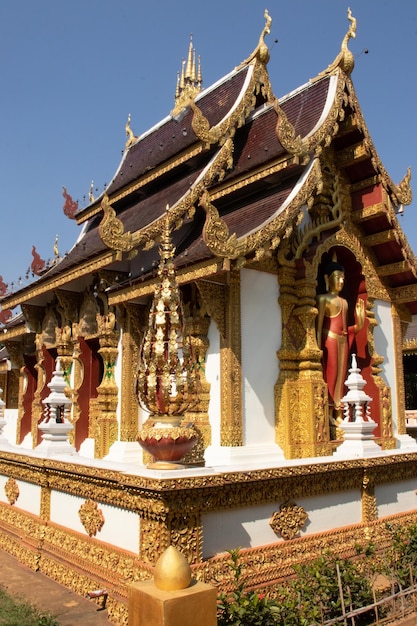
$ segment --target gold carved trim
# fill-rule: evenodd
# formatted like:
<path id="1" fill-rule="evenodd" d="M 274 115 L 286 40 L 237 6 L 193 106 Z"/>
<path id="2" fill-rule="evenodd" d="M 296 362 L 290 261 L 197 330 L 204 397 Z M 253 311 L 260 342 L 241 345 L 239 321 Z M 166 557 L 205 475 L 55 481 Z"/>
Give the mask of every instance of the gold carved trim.
<path id="1" fill-rule="evenodd" d="M 197 180 L 184 195 L 180 200 L 170 207 L 169 214 L 169 227 L 179 227 L 184 216 L 193 217 L 195 210 L 195 205 L 199 200 L 206 189 L 212 184 L 214 180 L 221 180 L 224 176 L 227 169 L 231 169 L 233 165 L 233 151 L 234 147 L 232 141 L 229 137 L 220 148 L 215 156 L 208 165 L 202 177 Z M 160 236 L 165 226 L 166 220 L 166 211 L 163 211 L 160 216 L 150 224 L 133 234 L 133 242 L 135 247 L 143 244 L 147 250 L 153 246 Z"/>
<path id="2" fill-rule="evenodd" d="M 116 217 L 116 212 L 110 204 L 108 195 L 104 193 L 101 205 L 103 216 L 98 228 L 101 239 L 110 249 L 122 252 L 130 252 L 133 247 L 132 236 L 130 232 L 124 232 L 124 226 L 121 220 Z"/>
<path id="3" fill-rule="evenodd" d="M 399 261 L 401 262 L 392 263 L 378 266 L 377 271 L 379 276 L 390 276 L 409 271 L 409 264 L 405 261 Z"/>
<path id="4" fill-rule="evenodd" d="M 408 205 L 412 203 L 412 193 L 410 184 L 411 180 L 411 168 L 408 169 L 402 181 L 397 186 L 391 179 L 382 163 L 380 158 L 376 150 L 363 116 L 351 79 L 347 78 L 346 82 L 349 105 L 351 105 L 357 125 L 362 131 L 364 135 L 364 143 L 367 147 L 369 152 L 372 156 L 372 162 L 376 172 L 380 177 L 381 181 L 388 193 L 391 191 L 394 204 L 399 207 L 401 204 Z M 395 217 L 395 228 L 399 222 Z"/>
<path id="5" fill-rule="evenodd" d="M 413 284 L 411 285 L 403 286 L 390 289 L 390 294 L 393 301 L 397 304 L 413 302 L 417 300 L 417 284 Z"/>
<path id="6" fill-rule="evenodd" d="M 293 539 L 299 535 L 300 531 L 304 526 L 308 518 L 308 514 L 302 506 L 298 506 L 295 502 L 289 501 L 280 505 L 280 511 L 274 513 L 270 521 L 271 528 L 285 540 Z"/>
<path id="7" fill-rule="evenodd" d="M 361 495 L 362 513 L 362 521 L 366 523 L 374 522 L 377 518 L 377 506 L 375 492 L 375 480 L 372 472 L 364 470 Z"/>
<path id="8" fill-rule="evenodd" d="M 16 295 L 12 295 L 3 301 L 4 308 L 12 308 L 29 300 L 68 284 L 71 281 L 93 273 L 104 267 L 120 260 L 120 254 L 114 251 L 106 251 L 93 260 L 89 259 L 79 265 L 74 269 L 69 270 L 53 278 L 41 283 L 36 282 L 25 290 L 19 291 Z"/>
<path id="9" fill-rule="evenodd" d="M 151 512 L 156 515 L 164 515 L 169 511 L 182 511 L 184 501 L 192 501 L 194 506 L 205 512 L 221 510 L 232 496 L 235 505 L 243 506 L 298 499 L 311 496 L 339 492 L 342 484 L 344 489 L 361 491 L 364 470 L 373 472 L 375 486 L 401 481 L 417 479 L 417 453 L 412 452 L 371 458 L 328 461 L 323 460 L 317 465 L 292 463 L 279 467 L 242 472 L 233 471 L 214 474 L 160 478 L 127 473 L 101 467 L 28 456 L 3 450 L 0 460 L 0 474 L 42 486 L 47 478 L 48 487 L 88 500 L 94 493 L 94 500 L 121 507 L 144 515 Z"/>
<path id="10" fill-rule="evenodd" d="M 239 239 L 235 235 L 230 233 L 226 224 L 219 214 L 215 206 L 210 202 L 208 193 L 203 195 L 200 202 L 206 213 L 206 220 L 203 231 L 203 237 L 210 250 L 217 256 L 235 259 L 245 256 L 254 251 L 258 261 L 269 251 L 278 247 L 283 233 L 289 226 L 299 212 L 301 207 L 306 203 L 320 183 L 321 179 L 321 171 L 318 158 L 313 163 L 310 171 L 300 190 L 286 207 L 285 211 L 280 212 L 261 227 L 255 232 Z"/>
<path id="11" fill-rule="evenodd" d="M 262 166 L 252 170 L 247 174 L 242 175 L 238 177 L 231 182 L 227 181 L 224 184 L 216 185 L 215 189 L 210 189 L 209 192 L 210 201 L 214 201 L 219 198 L 223 198 L 241 189 L 259 181 L 285 169 L 290 166 L 299 164 L 299 160 L 298 156 L 286 155 L 273 162 L 267 167 Z"/>
<path id="12" fill-rule="evenodd" d="M 200 279 L 207 278 L 218 274 L 222 267 L 221 262 L 211 260 L 193 266 L 193 269 L 187 268 L 177 270 L 177 283 L 181 285 Z M 140 285 L 136 284 L 119 291 L 114 294 L 109 294 L 108 301 L 109 306 L 117 305 L 126 303 L 132 300 L 152 295 L 155 289 L 156 279 L 154 279 L 141 283 Z"/>
<path id="13" fill-rule="evenodd" d="M 139 427 L 139 408 L 137 399 L 134 390 L 134 384 L 136 373 L 138 368 L 139 352 L 139 347 L 142 339 L 146 321 L 146 307 L 132 304 L 127 302 L 124 306 L 122 337 L 122 365 L 121 388 L 121 409 L 120 440 L 132 442 L 137 440 L 137 436 Z"/>
<path id="14" fill-rule="evenodd" d="M 51 489 L 47 486 L 43 485 L 41 488 L 41 493 L 40 514 L 40 518 L 45 521 L 50 521 L 51 501 Z"/>
<path id="15" fill-rule="evenodd" d="M 81 505 L 78 514 L 81 522 L 85 530 L 90 537 L 94 536 L 101 530 L 103 526 L 105 521 L 104 516 L 101 509 L 99 509 L 97 503 L 90 499 L 88 499 Z"/>
<path id="16" fill-rule="evenodd" d="M 358 209 L 352 212 L 352 221 L 355 223 L 362 222 L 380 216 L 385 215 L 386 211 L 383 202 L 379 202 L 379 203 Z"/>
<path id="17" fill-rule="evenodd" d="M 20 493 L 18 485 L 15 479 L 10 477 L 7 481 L 4 487 L 4 489 L 5 493 L 10 505 L 14 505 L 18 499 Z"/>
<path id="18" fill-rule="evenodd" d="M 148 225 L 133 233 L 125 233 L 123 224 L 110 205 L 107 196 L 103 200 L 104 215 L 99 226 L 100 235 L 105 243 L 120 251 L 128 252 L 142 245 L 146 249 L 150 249 L 160 237 L 166 222 L 166 210 L 162 211 L 161 215 Z M 216 179 L 222 180 L 227 169 L 231 169 L 233 162 L 233 142 L 228 138 L 207 166 L 204 175 L 197 180 L 183 196 L 170 208 L 169 215 L 170 222 L 169 227 L 179 228 L 185 215 L 191 218 L 195 211 L 195 206 L 205 189 Z"/>
<path id="19" fill-rule="evenodd" d="M 397 424 L 398 434 L 402 435 L 406 434 L 405 405 L 405 387 L 404 380 L 403 357 L 402 348 L 403 342 L 403 338 L 406 332 L 407 324 L 402 322 L 400 312 L 397 306 L 393 304 L 391 308 L 392 321 L 393 325 L 394 356 L 395 362 L 397 413 Z"/>
<path id="20" fill-rule="evenodd" d="M 226 303 L 226 327 L 225 338 L 220 334 L 221 382 L 221 430 L 220 437 L 222 446 L 243 446 L 242 381 L 241 356 L 241 327 L 240 288 L 241 284 L 239 271 L 234 270 L 230 272 Z"/>
<path id="21" fill-rule="evenodd" d="M 202 144 L 198 144 L 197 146 L 193 146 L 165 162 L 163 165 L 159 166 L 150 172 L 142 176 L 136 181 L 123 188 L 119 191 L 109 197 L 112 204 L 116 203 L 120 200 L 130 195 L 136 191 L 162 176 L 176 167 L 199 155 L 203 150 Z M 77 224 L 79 225 L 97 215 L 101 212 L 101 204 L 97 202 L 77 214 Z"/>
<path id="22" fill-rule="evenodd" d="M 4 338 L 7 338 L 8 343 L 9 342 L 14 339 L 22 337 L 26 335 L 27 335 L 28 331 L 26 324 L 24 322 L 19 325 L 15 327 L 8 329 L 7 328 L 7 332 L 4 336 Z M 5 344 L 6 343 L 3 338 L 2 336 L 2 339 Z"/>
<path id="23" fill-rule="evenodd" d="M 242 62 L 236 69 L 236 71 L 256 60 L 263 64 L 267 64 L 269 60 L 269 51 L 265 42 L 265 36 L 270 34 L 270 30 L 272 22 L 272 18 L 270 17 L 267 9 L 265 9 L 264 14 L 265 21 L 265 25 L 261 33 L 258 43 L 256 47 L 249 57 Z"/>

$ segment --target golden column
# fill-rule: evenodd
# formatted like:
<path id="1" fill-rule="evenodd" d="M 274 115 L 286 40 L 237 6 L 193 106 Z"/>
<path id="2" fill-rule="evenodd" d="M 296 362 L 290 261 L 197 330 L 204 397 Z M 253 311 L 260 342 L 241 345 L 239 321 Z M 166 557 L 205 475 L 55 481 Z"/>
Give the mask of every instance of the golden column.
<path id="1" fill-rule="evenodd" d="M 327 398 L 327 387 L 323 380 L 320 358 L 321 353 L 318 348 L 315 333 L 315 321 L 317 313 L 315 302 L 315 280 L 305 277 L 298 278 L 295 263 L 279 267 L 280 294 L 279 299 L 282 315 L 282 343 L 277 355 L 279 359 L 279 375 L 275 390 L 276 432 L 277 440 L 287 458 L 303 458 L 331 454 Z"/>
<path id="2" fill-rule="evenodd" d="M 206 354 L 209 346 L 208 333 L 210 323 L 210 319 L 207 315 L 201 314 L 201 309 L 190 311 L 186 319 L 186 326 L 190 339 L 195 361 L 195 366 L 198 370 L 200 385 L 198 403 L 192 411 L 187 411 L 186 416 L 193 424 L 198 436 L 197 443 L 189 453 L 185 457 L 184 462 L 196 465 L 204 465 L 204 453 L 206 448 L 211 442 L 211 429 L 209 421 L 208 409 L 210 398 L 210 383 L 206 380 L 205 372 Z"/>
<path id="3" fill-rule="evenodd" d="M 241 333 L 240 284 L 240 270 L 230 270 L 229 279 L 226 295 L 225 335 L 220 335 L 221 365 L 221 445 L 237 447 L 243 445 L 242 394 Z"/>
<path id="4" fill-rule="evenodd" d="M 115 368 L 118 349 L 119 332 L 115 330 L 115 316 L 112 311 L 104 315 L 97 314 L 97 321 L 99 332 L 99 338 L 100 348 L 98 351 L 102 359 L 104 368 L 102 380 L 97 390 L 98 394 L 97 400 L 98 412 L 95 422 L 95 454 L 96 458 L 101 458 L 108 454 L 111 446 L 118 439 L 118 424 L 116 414 L 118 399 L 118 389 L 115 378 Z"/>

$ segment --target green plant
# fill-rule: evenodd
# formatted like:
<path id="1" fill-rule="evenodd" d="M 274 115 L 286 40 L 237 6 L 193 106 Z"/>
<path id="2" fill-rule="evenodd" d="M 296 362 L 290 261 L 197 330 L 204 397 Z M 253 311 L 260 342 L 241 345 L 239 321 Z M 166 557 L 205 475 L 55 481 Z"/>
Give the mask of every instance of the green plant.
<path id="1" fill-rule="evenodd" d="M 299 600 L 298 611 L 307 624 L 311 624 L 336 618 L 342 614 L 343 610 L 356 609 L 368 606 L 373 603 L 373 592 L 370 577 L 364 572 L 366 558 L 347 558 L 343 559 L 330 551 L 326 551 L 323 555 L 311 562 L 294 567 L 297 576 L 292 585 L 298 596 Z M 356 617 L 355 622 L 356 626 L 369 623 L 370 614 Z"/>
<path id="2" fill-rule="evenodd" d="M 412 573 L 417 564 L 417 523 L 405 526 L 396 525 L 387 523 L 386 528 L 389 534 L 390 540 L 385 560 L 386 566 L 386 572 L 394 584 L 401 588 L 407 587 L 413 583 L 411 579 Z"/>
<path id="3" fill-rule="evenodd" d="M 16 598 L 9 595 L 4 588 L 0 587 L 0 626 L 59 626 L 59 622 L 50 614 L 41 612 L 21 598 Z"/>
<path id="4" fill-rule="evenodd" d="M 373 603 L 374 597 L 371 581 L 374 573 L 374 547 L 370 544 L 364 548 L 357 547 L 357 558 L 341 558 L 329 550 L 316 559 L 294 567 L 294 577 L 280 586 L 277 591 L 275 600 L 253 591 L 246 591 L 243 567 L 239 559 L 239 550 L 230 551 L 234 588 L 230 593 L 223 592 L 219 595 L 218 608 L 218 626 L 309 626 L 339 617 L 344 610 L 363 608 Z M 374 618 L 373 610 L 355 617 L 355 626 L 363 626 L 373 622 Z"/>
<path id="5" fill-rule="evenodd" d="M 234 588 L 232 592 L 228 593 L 224 592 L 220 593 L 218 600 L 218 626 L 225 626 L 229 625 L 238 626 L 274 626 L 278 623 L 276 618 L 278 614 L 278 609 L 275 602 L 263 594 L 259 594 L 254 591 L 245 591 L 245 583 L 241 564 L 239 558 L 239 550 L 231 550 L 229 553 L 231 557 L 231 568 L 233 575 Z"/>

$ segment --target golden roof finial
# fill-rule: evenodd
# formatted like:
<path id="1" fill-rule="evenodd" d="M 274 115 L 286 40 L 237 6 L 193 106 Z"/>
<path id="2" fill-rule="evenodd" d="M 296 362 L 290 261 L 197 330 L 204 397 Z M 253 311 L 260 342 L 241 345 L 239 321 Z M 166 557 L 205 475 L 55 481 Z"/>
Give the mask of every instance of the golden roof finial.
<path id="1" fill-rule="evenodd" d="M 93 192 L 94 188 L 94 181 L 91 181 L 89 192 L 89 202 L 92 203 L 96 200 L 95 199 Z"/>
<path id="2" fill-rule="evenodd" d="M 198 57 L 198 69 L 196 66 L 196 52 L 193 43 L 193 39 L 191 34 L 188 53 L 186 62 L 183 58 L 182 63 L 181 73 L 177 75 L 177 79 L 175 95 L 175 105 L 171 115 L 175 116 L 188 106 L 189 102 L 201 91 L 202 85 L 202 77 L 200 61 L 200 57 Z"/>
<path id="3" fill-rule="evenodd" d="M 272 22 L 272 18 L 271 18 L 267 9 L 265 9 L 264 14 L 265 21 L 265 25 L 259 39 L 257 46 L 250 56 L 239 65 L 236 69 L 237 71 L 246 65 L 257 59 L 265 65 L 269 62 L 270 55 L 269 50 L 264 40 L 265 36 L 270 34 L 270 29 Z"/>
<path id="4" fill-rule="evenodd" d="M 55 238 L 54 247 L 53 245 L 54 257 L 54 263 L 56 263 L 59 259 L 60 261 L 60 256 L 58 246 L 58 233 Z"/>
<path id="5" fill-rule="evenodd" d="M 138 138 L 139 137 L 135 136 L 130 126 L 131 118 L 131 116 L 129 112 L 125 128 L 127 139 L 125 146 L 126 150 L 128 148 L 136 142 Z"/>
<path id="6" fill-rule="evenodd" d="M 192 38 L 192 33 L 190 36 L 189 50 L 188 53 L 186 69 L 185 74 L 186 79 L 193 81 L 195 80 L 195 69 L 194 64 L 195 52 L 193 47 Z"/>
<path id="7" fill-rule="evenodd" d="M 327 69 L 320 73 L 313 81 L 329 74 L 334 73 L 337 68 L 340 68 L 346 75 L 350 76 L 354 68 L 354 55 L 348 48 L 348 43 L 350 39 L 356 38 L 356 30 L 357 20 L 353 16 L 350 8 L 348 8 L 348 19 L 350 22 L 349 28 L 342 42 L 340 51 L 333 63 L 329 65 Z"/>

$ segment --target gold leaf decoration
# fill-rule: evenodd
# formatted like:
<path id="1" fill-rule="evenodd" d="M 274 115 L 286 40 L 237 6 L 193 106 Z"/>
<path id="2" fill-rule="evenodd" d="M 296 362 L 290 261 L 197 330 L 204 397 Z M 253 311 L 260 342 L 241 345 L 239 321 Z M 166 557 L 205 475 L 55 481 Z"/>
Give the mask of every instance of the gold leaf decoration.
<path id="1" fill-rule="evenodd" d="M 274 513 L 270 521 L 270 525 L 274 531 L 276 533 L 281 535 L 283 539 L 292 539 L 299 535 L 300 531 L 309 517 L 303 507 L 297 506 L 295 502 L 284 502 L 280 507 L 280 511 Z"/>
<path id="2" fill-rule="evenodd" d="M 104 524 L 104 517 L 102 511 L 98 507 L 97 503 L 90 499 L 88 499 L 81 506 L 78 513 L 81 522 L 88 535 L 91 537 L 96 535 L 100 531 Z"/>
<path id="3" fill-rule="evenodd" d="M 104 193 L 101 205 L 103 217 L 99 225 L 99 233 L 103 243 L 111 249 L 116 251 L 127 252 L 131 251 L 133 247 L 132 240 L 132 236 L 130 232 L 125 232 L 123 222 L 116 216 L 116 212 L 110 204 L 108 195 Z"/>
<path id="4" fill-rule="evenodd" d="M 15 504 L 19 496 L 19 488 L 17 483 L 15 479 L 13 478 L 9 478 L 4 487 L 4 490 L 7 498 L 10 504 L 11 505 Z"/>

